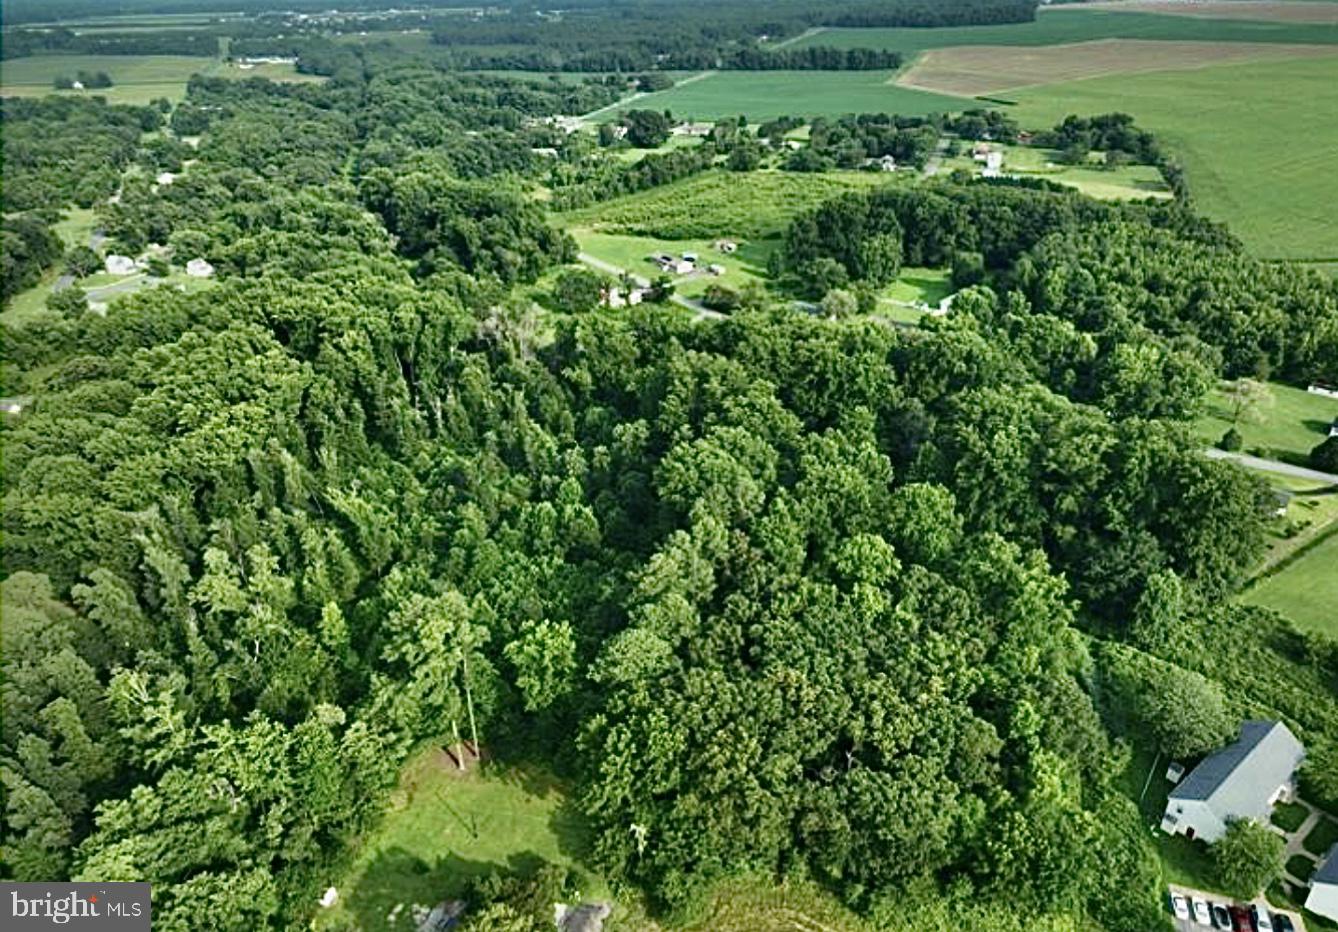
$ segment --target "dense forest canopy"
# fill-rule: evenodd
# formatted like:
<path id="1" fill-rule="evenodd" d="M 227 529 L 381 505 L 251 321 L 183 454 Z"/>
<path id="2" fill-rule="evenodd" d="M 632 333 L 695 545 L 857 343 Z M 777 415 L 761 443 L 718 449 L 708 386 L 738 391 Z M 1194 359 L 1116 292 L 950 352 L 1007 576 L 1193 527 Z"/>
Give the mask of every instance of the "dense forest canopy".
<path id="1" fill-rule="evenodd" d="M 1338 291 L 1331 280 L 1264 267 L 1182 201 L 1111 205 L 1043 185 L 946 179 L 840 196 L 794 218 L 777 249 L 776 275 L 883 285 L 905 264 L 952 267 L 959 289 L 950 316 L 907 329 L 869 315 L 830 320 L 765 297 L 723 321 L 701 320 L 673 305 L 543 315 L 523 289 L 573 260 L 576 246 L 551 209 L 592 203 L 700 170 L 739 145 L 738 121 L 692 148 L 605 171 L 591 167 L 594 134 L 564 135 L 545 120 L 618 100 L 618 86 L 467 75 L 326 42 L 331 81 L 302 85 L 195 78 L 155 143 L 163 111 L 86 101 L 5 102 L 6 256 L 36 256 L 5 276 L 6 296 L 50 264 L 50 208 L 88 202 L 114 247 L 208 259 L 219 281 L 207 290 L 143 289 L 100 313 L 49 313 L 4 326 L 3 395 L 30 399 L 21 415 L 4 418 L 3 867 L 6 879 L 150 880 L 162 930 L 301 928 L 378 817 L 409 753 L 474 729 L 495 754 L 535 755 L 568 779 L 594 835 L 592 859 L 616 884 L 642 891 L 659 914 L 690 911 L 717 881 L 745 872 L 808 877 L 874 917 L 909 889 L 1122 932 L 1165 930 L 1158 866 L 1137 807 L 1116 783 L 1129 754 L 1124 719 L 1156 716 L 1177 694 L 1168 670 L 1230 661 L 1264 681 L 1231 711 L 1283 716 L 1314 749 L 1313 797 L 1338 798 L 1327 763 L 1338 759 L 1338 648 L 1225 599 L 1261 551 L 1273 497 L 1260 479 L 1203 455 L 1187 426 L 1218 377 L 1271 374 L 1338 381 Z M 915 161 L 945 122 L 868 114 L 814 124 L 814 146 L 832 160 L 887 153 Z M 465 928 L 550 928 L 506 898 L 545 898 L 496 880 Z M 1157 152 L 1124 121 L 1084 118 L 1053 130 L 1068 140 Z M 984 3 L 828 6 L 827 17 L 953 15 Z M 1013 137 L 1008 119 L 974 112 L 947 123 L 966 136 Z M 1166 747 L 1202 749 L 1221 736 L 1225 710 L 1199 734 L 1158 727 Z M 782 24 L 803 22 L 815 8 L 796 2 L 765 6 Z M 726 39 L 756 26 L 743 18 L 723 22 Z M 1294 656 L 1309 658 L 1303 682 L 1286 673 Z M 73 148 L 80 133 L 102 140 L 96 153 Z M 149 179 L 192 162 L 170 185 Z"/>

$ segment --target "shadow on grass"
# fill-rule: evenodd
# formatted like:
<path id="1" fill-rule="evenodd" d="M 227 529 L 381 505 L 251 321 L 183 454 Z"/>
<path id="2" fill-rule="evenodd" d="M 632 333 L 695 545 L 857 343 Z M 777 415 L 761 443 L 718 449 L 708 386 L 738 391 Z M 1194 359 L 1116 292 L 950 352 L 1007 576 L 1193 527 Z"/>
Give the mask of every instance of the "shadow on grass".
<path id="1" fill-rule="evenodd" d="M 415 903 L 430 907 L 443 900 L 462 897 L 471 880 L 500 871 L 526 877 L 533 876 L 546 862 L 536 853 L 527 851 L 510 856 L 505 864 L 465 859 L 452 854 L 441 857 L 430 863 L 399 846 L 381 853 L 368 865 L 346 907 L 357 918 L 358 928 L 367 931 L 413 928 L 409 910 Z M 403 904 L 396 922 L 390 923 L 389 918 L 399 904 Z"/>

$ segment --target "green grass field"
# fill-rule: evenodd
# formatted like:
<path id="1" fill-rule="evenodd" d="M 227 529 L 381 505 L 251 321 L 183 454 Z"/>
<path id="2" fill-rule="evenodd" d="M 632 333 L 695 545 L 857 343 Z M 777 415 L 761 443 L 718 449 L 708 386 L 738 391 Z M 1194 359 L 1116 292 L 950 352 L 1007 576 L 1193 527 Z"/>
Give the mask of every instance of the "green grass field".
<path id="1" fill-rule="evenodd" d="M 1225 65 L 1172 73 L 1149 73 L 1071 82 L 1017 91 L 1008 96 L 1019 103 L 1011 112 L 1024 126 L 1047 127 L 1071 113 L 1092 114 L 1118 110 L 1132 114 L 1140 125 L 1155 132 L 1186 167 L 1191 194 L 1198 210 L 1226 224 L 1258 255 L 1270 258 L 1309 259 L 1338 258 L 1338 226 L 1331 221 L 1335 186 L 1332 163 L 1338 148 L 1338 120 L 1316 118 L 1316 101 L 1331 100 L 1338 83 L 1338 57 L 1330 57 Z"/>
<path id="2" fill-rule="evenodd" d="M 1326 438 L 1330 426 L 1338 414 L 1338 400 L 1279 383 L 1269 383 L 1271 401 L 1265 403 L 1235 426 L 1244 439 L 1244 451 L 1259 456 L 1306 465 L 1309 451 Z M 1194 424 L 1194 433 L 1206 444 L 1216 444 L 1232 425 L 1232 414 L 1229 401 L 1220 389 L 1214 389 L 1208 397 L 1205 412 Z"/>
<path id="3" fill-rule="evenodd" d="M 588 838 L 583 818 L 569 807 L 564 786 L 550 775 L 533 769 L 515 769 L 492 764 L 482 776 L 472 771 L 461 776 L 440 749 L 433 749 L 410 761 L 381 824 L 365 840 L 346 878 L 331 880 L 341 893 L 338 906 L 320 913 L 314 927 L 318 929 L 350 920 L 366 932 L 412 927 L 406 914 L 393 925 L 386 918 L 397 903 L 430 905 L 461 893 L 468 879 L 497 870 L 534 870 L 540 859 L 574 869 L 584 895 L 607 898 L 608 891 L 602 880 L 579 864 Z"/>
<path id="4" fill-rule="evenodd" d="M 1305 551 L 1300 557 L 1273 575 L 1262 580 L 1243 595 L 1243 602 L 1275 609 L 1288 617 L 1300 628 L 1338 637 L 1338 533 L 1331 533 L 1321 542 Z"/>
<path id="5" fill-rule="evenodd" d="M 725 275 L 715 276 L 702 272 L 675 278 L 677 293 L 690 297 L 698 297 L 713 283 L 738 291 L 752 282 L 766 282 L 766 260 L 778 244 L 774 242 L 738 240 L 738 250 L 732 254 L 723 254 L 714 247 L 714 238 L 681 240 L 603 233 L 582 229 L 571 229 L 582 251 L 642 278 L 654 279 L 659 273 L 655 265 L 646 259 L 653 253 L 667 253 L 678 255 L 684 252 L 696 252 L 699 256 L 699 267 L 717 263 L 726 269 Z"/>
<path id="6" fill-rule="evenodd" d="M 1034 46 L 1077 42 L 1105 38 L 1121 38 L 1234 42 L 1338 43 L 1338 27 L 1327 25 L 1204 19 L 1102 10 L 1041 10 L 1033 23 L 922 29 L 882 28 L 862 29 L 829 27 L 794 43 L 794 47 L 819 46 L 876 48 L 909 53 L 932 48 L 965 45 L 1011 45 Z"/>
<path id="7" fill-rule="evenodd" d="M 1111 169 L 1102 168 L 1100 154 L 1092 153 L 1086 166 L 1074 166 L 1058 163 L 1059 152 L 1025 146 L 998 146 L 1005 154 L 1003 170 L 1006 174 L 1039 178 L 1076 188 L 1088 196 L 1100 199 L 1126 200 L 1152 197 L 1169 198 L 1171 194 L 1156 167 L 1148 165 L 1127 165 Z M 974 174 L 981 166 L 970 158 L 969 150 L 964 149 L 963 154 L 944 160 L 942 170 L 966 169 Z"/>
<path id="8" fill-rule="evenodd" d="M 623 106 L 604 110 L 597 118 L 606 122 L 614 119 L 625 109 L 646 108 L 672 111 L 676 118 L 706 121 L 743 114 L 754 123 L 786 115 L 811 116 L 866 112 L 893 112 L 909 115 L 962 110 L 963 99 L 900 87 L 890 82 L 895 73 L 888 71 L 720 71 L 657 93 L 647 94 Z"/>
<path id="9" fill-rule="evenodd" d="M 870 172 L 832 172 L 819 175 L 777 171 L 738 173 L 716 169 L 663 186 L 560 215 L 559 222 L 567 227 L 672 239 L 696 239 L 725 235 L 751 241 L 779 235 L 794 215 L 846 191 L 865 189 L 882 184 L 904 183 L 905 175 Z"/>
<path id="10" fill-rule="evenodd" d="M 40 96 L 48 94 L 103 96 L 111 103 L 145 104 L 154 99 L 165 97 L 175 101 L 184 97 L 187 80 L 195 73 L 210 73 L 218 64 L 216 59 L 188 56 L 42 55 L 0 61 L 0 96 Z M 60 75 L 74 76 L 79 70 L 107 72 L 115 84 L 111 88 L 86 91 L 54 91 L 53 80 Z"/>

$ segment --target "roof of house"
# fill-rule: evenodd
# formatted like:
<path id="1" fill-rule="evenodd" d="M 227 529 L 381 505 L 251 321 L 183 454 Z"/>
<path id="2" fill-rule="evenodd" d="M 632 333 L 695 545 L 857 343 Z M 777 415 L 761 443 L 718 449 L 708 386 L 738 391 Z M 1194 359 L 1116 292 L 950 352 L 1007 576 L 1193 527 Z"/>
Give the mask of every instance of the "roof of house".
<path id="1" fill-rule="evenodd" d="M 1325 860 L 1311 876 L 1311 884 L 1320 883 L 1338 885 L 1338 842 L 1329 851 Z"/>
<path id="2" fill-rule="evenodd" d="M 1304 755 L 1304 748 L 1282 722 L 1252 720 L 1243 723 L 1240 736 L 1236 741 L 1204 758 L 1168 796 L 1172 799 L 1206 801 L 1224 814 L 1257 817 L 1267 812 L 1270 799 L 1277 789 L 1289 780 Z"/>

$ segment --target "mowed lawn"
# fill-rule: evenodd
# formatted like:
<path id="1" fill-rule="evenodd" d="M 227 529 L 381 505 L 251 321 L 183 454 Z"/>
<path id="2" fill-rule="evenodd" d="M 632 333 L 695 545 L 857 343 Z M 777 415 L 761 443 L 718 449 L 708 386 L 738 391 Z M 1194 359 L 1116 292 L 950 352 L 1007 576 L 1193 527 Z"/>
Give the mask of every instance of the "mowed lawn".
<path id="1" fill-rule="evenodd" d="M 1291 619 L 1300 628 L 1338 637 L 1338 533 L 1331 534 L 1277 573 L 1261 581 L 1246 592 L 1242 598 L 1246 603 L 1275 609 Z"/>
<path id="2" fill-rule="evenodd" d="M 40 96 L 48 94 L 103 96 L 111 103 L 144 104 L 163 97 L 176 101 L 184 97 L 187 82 L 193 74 L 211 72 L 218 64 L 216 59 L 194 56 L 43 55 L 0 60 L 0 96 Z M 56 91 L 52 83 L 59 76 L 75 77 L 80 70 L 94 72 L 105 71 L 115 84 L 112 88 L 81 91 Z"/>
<path id="3" fill-rule="evenodd" d="M 1338 258 L 1338 225 L 1333 222 L 1336 185 L 1333 165 L 1338 148 L 1338 120 L 1319 117 L 1325 100 L 1338 108 L 1338 56 L 1207 67 L 1192 71 L 1139 74 L 1062 83 L 1009 93 L 1019 104 L 1010 111 L 1025 127 L 1051 126 L 1068 114 L 1097 114 L 1116 110 L 1132 114 L 1140 125 L 1157 133 L 1170 151 L 1184 163 L 1196 208 L 1214 219 L 1226 222 L 1254 253 L 1265 258 L 1310 259 Z M 1163 20 L 1199 23 L 1188 18 L 1158 17 Z"/>
<path id="4" fill-rule="evenodd" d="M 1279 459 L 1305 465 L 1310 450 L 1324 440 L 1334 419 L 1338 417 L 1338 400 L 1279 383 L 1268 383 L 1269 400 L 1235 425 L 1243 437 L 1245 451 L 1271 459 Z M 1232 425 L 1232 408 L 1226 396 L 1220 388 L 1213 390 L 1208 397 L 1204 413 L 1194 424 L 1195 435 L 1206 444 L 1216 444 Z"/>
<path id="5" fill-rule="evenodd" d="M 345 878 L 329 878 L 341 894 L 336 908 L 319 911 L 314 928 L 347 928 L 349 920 L 365 932 L 411 928 L 410 904 L 418 903 L 430 906 L 443 899 L 461 895 L 469 879 L 498 870 L 534 871 L 543 860 L 575 869 L 584 895 L 608 897 L 606 884 L 578 864 L 587 843 L 587 827 L 581 816 L 570 807 L 563 784 L 544 771 L 489 764 L 482 774 L 472 771 L 461 776 L 443 752 L 433 749 L 416 757 L 406 768 L 381 824 L 367 837 Z M 405 904 L 397 923 L 386 919 L 398 903 Z"/>
<path id="6" fill-rule="evenodd" d="M 715 239 L 661 239 L 649 237 L 602 233 L 579 229 L 569 230 L 575 238 L 583 252 L 641 278 L 652 280 L 661 274 L 656 265 L 647 258 L 653 254 L 666 253 L 677 256 L 685 252 L 697 253 L 699 271 L 683 276 L 673 276 L 677 293 L 690 297 L 699 297 L 712 283 L 737 291 L 751 283 L 765 281 L 767 260 L 770 254 L 779 244 L 774 241 L 751 242 L 739 240 L 737 252 L 729 254 L 720 253 L 714 246 Z M 726 271 L 717 277 L 704 270 L 710 264 L 721 265 Z"/>
<path id="7" fill-rule="evenodd" d="M 754 123 L 792 114 L 801 117 L 867 112 L 893 112 L 905 115 L 919 115 L 963 109 L 963 99 L 906 88 L 893 84 L 894 71 L 720 71 L 660 92 L 645 95 L 623 106 L 606 109 L 597 116 L 600 121 L 612 121 L 627 109 L 670 110 L 676 118 L 705 121 L 743 115 Z"/>

